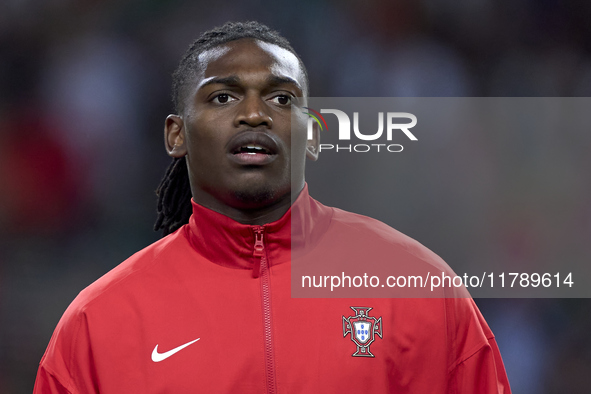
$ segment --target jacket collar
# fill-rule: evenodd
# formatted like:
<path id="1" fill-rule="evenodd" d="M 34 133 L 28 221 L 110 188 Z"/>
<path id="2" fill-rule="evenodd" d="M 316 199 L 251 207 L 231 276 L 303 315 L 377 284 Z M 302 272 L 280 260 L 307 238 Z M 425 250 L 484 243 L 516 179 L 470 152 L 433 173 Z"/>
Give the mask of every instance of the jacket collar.
<path id="1" fill-rule="evenodd" d="M 307 183 L 295 201 L 287 212 L 277 221 L 260 226 L 256 226 L 240 223 L 224 215 L 196 203 L 191 199 L 193 212 L 188 224 L 184 227 L 185 233 L 192 246 L 197 252 L 208 260 L 222 266 L 240 269 L 253 269 L 255 264 L 260 264 L 260 258 L 254 255 L 256 236 L 256 231 L 262 229 L 264 246 L 268 264 L 271 266 L 290 261 L 292 253 L 304 253 L 314 247 L 329 226 L 332 213 L 332 209 L 324 206 L 309 196 Z"/>

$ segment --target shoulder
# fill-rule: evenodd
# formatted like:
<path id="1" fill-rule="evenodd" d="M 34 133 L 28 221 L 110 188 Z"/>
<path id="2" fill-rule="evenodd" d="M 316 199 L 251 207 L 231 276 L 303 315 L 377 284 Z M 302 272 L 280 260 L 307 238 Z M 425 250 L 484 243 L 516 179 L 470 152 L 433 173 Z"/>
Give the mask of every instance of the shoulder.
<path id="1" fill-rule="evenodd" d="M 182 227 L 174 233 L 157 241 L 134 254 L 101 277 L 80 292 L 68 308 L 62 319 L 66 319 L 85 312 L 96 303 L 101 303 L 101 301 L 118 300 L 124 299 L 123 295 L 132 292 L 160 271 L 166 271 L 166 266 L 175 261 L 177 255 L 190 248 Z"/>
<path id="2" fill-rule="evenodd" d="M 177 253 L 182 253 L 188 243 L 182 229 L 152 244 L 136 253 L 81 291 L 64 312 L 54 332 L 40 365 L 68 388 L 72 385 L 71 376 L 79 372 L 84 363 L 73 360 L 87 360 L 91 358 L 92 338 L 106 326 L 119 324 L 127 316 L 132 316 L 137 312 L 138 300 L 150 290 L 151 284 L 156 283 L 161 271 L 166 272 L 166 265 L 175 259 Z"/>
<path id="3" fill-rule="evenodd" d="M 334 207 L 330 208 L 333 212 L 331 220 L 331 229 L 341 234 L 348 234 L 353 238 L 358 240 L 371 249 L 386 253 L 391 257 L 395 257 L 414 260 L 422 262 L 434 268 L 448 272 L 452 272 L 447 263 L 439 256 L 421 243 L 386 224 L 376 219 L 366 216 L 346 211 Z"/>

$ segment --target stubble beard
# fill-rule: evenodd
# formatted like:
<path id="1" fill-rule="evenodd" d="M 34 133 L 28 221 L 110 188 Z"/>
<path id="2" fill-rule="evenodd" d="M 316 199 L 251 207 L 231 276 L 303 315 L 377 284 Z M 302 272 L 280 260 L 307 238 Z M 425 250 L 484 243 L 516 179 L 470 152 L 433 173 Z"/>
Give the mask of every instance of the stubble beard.
<path id="1" fill-rule="evenodd" d="M 239 190 L 235 190 L 233 194 L 236 201 L 240 203 L 241 206 L 252 208 L 259 207 L 263 207 L 269 205 L 271 205 L 275 202 L 278 192 L 268 185 L 255 188 L 250 188 Z"/>

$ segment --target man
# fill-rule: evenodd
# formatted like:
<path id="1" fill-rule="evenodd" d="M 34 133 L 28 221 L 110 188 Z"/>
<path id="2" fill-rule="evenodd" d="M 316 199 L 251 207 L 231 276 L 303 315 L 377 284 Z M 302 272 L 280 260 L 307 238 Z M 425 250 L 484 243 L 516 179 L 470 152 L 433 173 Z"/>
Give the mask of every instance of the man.
<path id="1" fill-rule="evenodd" d="M 346 239 L 361 233 L 410 262 L 419 261 L 439 265 L 438 258 L 421 245 L 374 220 L 324 206 L 309 197 L 304 180 L 304 158 L 316 159 L 318 138 L 306 139 L 305 118 L 296 116 L 292 129 L 292 108 L 305 107 L 309 84 L 304 66 L 287 41 L 261 24 L 251 23 L 230 23 L 203 34 L 188 50 L 175 73 L 173 90 L 177 115 L 170 115 L 165 121 L 165 146 L 173 161 L 159 189 L 159 217 L 155 227 L 169 235 L 136 254 L 81 292 L 64 314 L 41 361 L 34 392 L 39 393 L 219 392 L 224 393 L 320 393 L 364 391 L 378 393 L 509 393 L 509 386 L 494 337 L 471 299 L 291 299 L 290 294 L 291 246 L 303 243 L 310 250 L 326 250 L 329 239 Z"/>

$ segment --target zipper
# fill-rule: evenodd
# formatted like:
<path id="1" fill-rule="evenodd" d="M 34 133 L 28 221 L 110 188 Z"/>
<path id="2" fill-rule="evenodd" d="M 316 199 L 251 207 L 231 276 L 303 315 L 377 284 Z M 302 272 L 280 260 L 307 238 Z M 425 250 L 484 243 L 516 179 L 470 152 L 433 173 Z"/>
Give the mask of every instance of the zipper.
<path id="1" fill-rule="evenodd" d="M 253 268 L 253 278 L 261 278 L 261 294 L 263 318 L 264 334 L 265 366 L 267 389 L 267 393 L 274 394 L 277 392 L 275 378 L 274 351 L 272 333 L 271 299 L 270 288 L 270 276 L 269 269 L 264 242 L 264 226 L 253 226 L 253 230 L 255 234 L 255 242 L 253 252 L 253 256 L 260 257 L 260 264 L 255 264 Z"/>
<path id="2" fill-rule="evenodd" d="M 253 256 L 261 258 L 259 264 L 254 263 L 253 272 L 253 278 L 258 278 L 260 275 L 262 266 L 266 264 L 266 260 L 264 244 L 263 239 L 264 241 L 264 227 L 260 226 L 254 226 L 253 230 L 255 234 L 255 243 L 253 252 Z"/>

